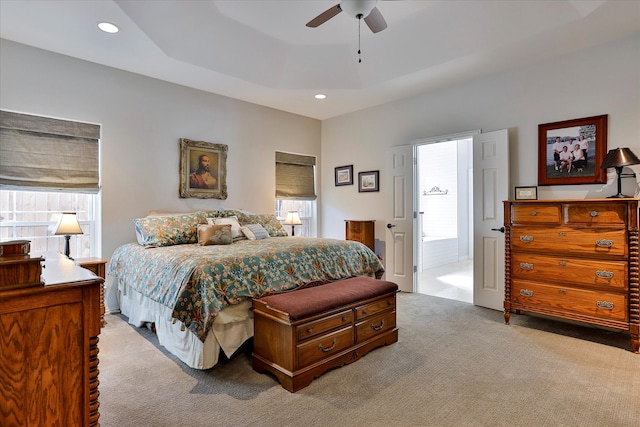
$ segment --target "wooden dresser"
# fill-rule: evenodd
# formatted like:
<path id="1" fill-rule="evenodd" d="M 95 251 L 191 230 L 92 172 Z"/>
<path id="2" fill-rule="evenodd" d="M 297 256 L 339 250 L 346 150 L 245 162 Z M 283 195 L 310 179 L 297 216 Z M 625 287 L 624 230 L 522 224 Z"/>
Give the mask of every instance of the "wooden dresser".
<path id="1" fill-rule="evenodd" d="M 632 349 L 636 353 L 640 353 L 640 316 L 638 199 L 587 199 L 583 200 L 556 200 L 508 201 L 504 202 L 506 247 L 504 319 L 508 325 L 512 310 L 542 314 L 630 332 Z"/>
<path id="2" fill-rule="evenodd" d="M 346 240 L 349 240 L 361 242 L 375 252 L 375 220 L 345 220 L 345 236 Z"/>
<path id="3" fill-rule="evenodd" d="M 74 262 L 59 254 L 44 255 L 44 268 L 40 270 L 40 263 L 32 260 L 40 257 L 0 257 L 0 425 L 4 427 L 17 426 L 99 426 L 98 375 L 98 335 L 100 331 L 100 286 L 104 280 L 85 269 L 76 266 Z M 24 260 L 24 274 L 32 276 L 42 271 L 42 281 L 16 287 L 15 282 L 23 279 L 4 273 L 15 269 L 15 265 Z"/>

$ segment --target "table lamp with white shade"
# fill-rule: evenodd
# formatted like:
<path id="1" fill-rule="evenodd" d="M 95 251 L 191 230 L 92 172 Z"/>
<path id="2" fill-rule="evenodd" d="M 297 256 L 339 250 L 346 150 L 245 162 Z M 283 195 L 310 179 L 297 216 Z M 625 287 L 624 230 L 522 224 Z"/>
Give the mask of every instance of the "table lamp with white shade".
<path id="1" fill-rule="evenodd" d="M 78 222 L 76 212 L 63 212 L 59 221 L 56 227 L 55 235 L 64 235 L 66 240 L 65 245 L 65 249 L 64 253 L 69 259 L 73 259 L 70 255 L 70 236 L 84 234 Z"/>
<path id="2" fill-rule="evenodd" d="M 294 211 L 289 211 L 285 220 L 284 224 L 289 225 L 291 225 L 292 229 L 292 236 L 296 235 L 295 234 L 295 225 L 301 225 L 302 223 L 300 218 L 298 212 Z"/>

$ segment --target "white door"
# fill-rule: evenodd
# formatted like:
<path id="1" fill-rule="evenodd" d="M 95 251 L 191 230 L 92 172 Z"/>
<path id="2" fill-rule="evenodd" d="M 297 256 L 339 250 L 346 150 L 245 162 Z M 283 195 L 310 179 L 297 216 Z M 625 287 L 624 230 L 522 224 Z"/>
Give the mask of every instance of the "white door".
<path id="1" fill-rule="evenodd" d="M 505 243 L 503 231 L 499 231 L 504 225 L 503 201 L 509 199 L 509 169 L 508 136 L 507 129 L 480 134 L 473 136 L 474 168 L 473 176 L 474 222 L 474 304 L 497 310 L 502 310 L 504 298 L 505 256 Z"/>
<path id="2" fill-rule="evenodd" d="M 413 248 L 414 204 L 413 196 L 414 180 L 414 145 L 404 145 L 387 148 L 388 177 L 387 181 L 391 193 L 390 210 L 387 215 L 388 221 L 385 225 L 386 258 L 385 263 L 385 279 L 397 283 L 401 291 L 414 292 L 414 252 Z"/>

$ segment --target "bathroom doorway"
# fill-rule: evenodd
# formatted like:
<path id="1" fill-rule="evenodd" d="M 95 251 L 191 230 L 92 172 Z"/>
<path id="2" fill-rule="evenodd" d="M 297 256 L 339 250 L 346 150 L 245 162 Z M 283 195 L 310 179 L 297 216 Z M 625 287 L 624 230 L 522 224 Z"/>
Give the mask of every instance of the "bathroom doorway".
<path id="1" fill-rule="evenodd" d="M 473 139 L 470 134 L 419 141 L 416 148 L 417 158 L 416 195 L 418 214 L 415 240 L 417 248 L 417 292 L 473 304 Z"/>

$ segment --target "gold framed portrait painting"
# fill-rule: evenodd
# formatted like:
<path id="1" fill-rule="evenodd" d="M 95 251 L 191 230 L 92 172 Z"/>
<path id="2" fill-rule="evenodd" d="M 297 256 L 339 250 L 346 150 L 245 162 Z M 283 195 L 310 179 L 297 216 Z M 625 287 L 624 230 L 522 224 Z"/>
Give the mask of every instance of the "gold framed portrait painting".
<path id="1" fill-rule="evenodd" d="M 180 198 L 210 198 L 227 199 L 226 166 L 228 146 L 201 141 L 196 141 L 180 138 Z"/>

